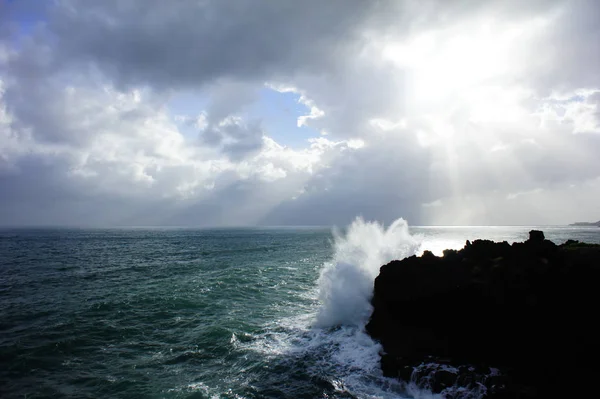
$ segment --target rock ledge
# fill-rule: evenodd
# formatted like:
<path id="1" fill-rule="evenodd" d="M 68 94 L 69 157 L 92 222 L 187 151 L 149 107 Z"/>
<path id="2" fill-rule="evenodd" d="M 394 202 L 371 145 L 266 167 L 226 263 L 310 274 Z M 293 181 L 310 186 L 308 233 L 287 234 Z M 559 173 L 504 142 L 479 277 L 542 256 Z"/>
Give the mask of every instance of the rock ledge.
<path id="1" fill-rule="evenodd" d="M 468 241 L 462 250 L 446 250 L 441 258 L 426 250 L 421 257 L 414 256 L 382 266 L 375 281 L 372 316 L 366 327 L 368 333 L 382 344 L 384 352 L 380 363 L 386 376 L 399 378 L 444 394 L 448 398 L 457 398 L 470 389 L 481 389 L 483 398 L 529 398 L 559 396 L 570 397 L 599 391 L 596 382 L 600 371 L 600 329 L 598 325 L 600 270 L 600 245 L 588 244 L 570 240 L 559 246 L 546 239 L 542 231 L 531 230 L 528 241 L 511 244 L 482 240 Z"/>

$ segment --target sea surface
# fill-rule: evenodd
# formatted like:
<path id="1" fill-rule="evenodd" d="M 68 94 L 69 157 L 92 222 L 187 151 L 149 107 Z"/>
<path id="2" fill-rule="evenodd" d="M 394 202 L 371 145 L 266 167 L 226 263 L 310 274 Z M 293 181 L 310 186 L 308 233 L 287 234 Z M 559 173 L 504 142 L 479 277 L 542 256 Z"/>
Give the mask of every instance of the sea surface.
<path id="1" fill-rule="evenodd" d="M 432 394 L 381 376 L 379 365 L 379 346 L 362 332 L 371 311 L 369 301 L 375 276 L 383 263 L 428 249 L 439 255 L 444 248 L 461 248 L 467 239 L 485 238 L 512 242 L 526 239 L 531 226 L 505 227 L 409 227 L 400 219 L 387 228 L 360 220 L 337 232 L 329 228 L 182 229 L 176 228 L 62 229 L 0 229 L 0 398 L 432 398 Z M 544 226 L 546 237 L 558 243 L 570 239 L 600 243 L 600 228 Z"/>

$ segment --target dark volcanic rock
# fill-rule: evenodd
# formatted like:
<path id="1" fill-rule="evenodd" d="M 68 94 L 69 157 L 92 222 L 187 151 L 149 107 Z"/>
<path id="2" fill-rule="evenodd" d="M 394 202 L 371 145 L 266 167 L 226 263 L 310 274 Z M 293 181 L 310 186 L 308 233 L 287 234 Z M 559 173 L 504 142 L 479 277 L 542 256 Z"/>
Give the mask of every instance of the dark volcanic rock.
<path id="1" fill-rule="evenodd" d="M 384 375 L 405 380 L 413 379 L 437 392 L 443 391 L 453 398 L 447 388 L 452 385 L 485 387 L 489 398 L 526 398 L 559 396 L 570 397 L 597 391 L 595 381 L 600 371 L 600 330 L 597 319 L 600 302 L 597 287 L 600 282 L 600 246 L 569 241 L 559 246 L 545 239 L 543 232 L 532 230 L 527 242 L 510 244 L 481 240 L 469 241 L 461 251 L 445 250 L 443 258 L 426 251 L 421 257 L 414 256 L 382 266 L 376 279 L 373 301 L 374 310 L 367 327 L 368 333 L 382 344 L 384 351 L 381 364 Z M 423 364 L 431 364 L 448 364 L 456 373 L 433 368 L 423 375 Z M 490 368 L 501 370 L 492 379 L 489 374 Z"/>

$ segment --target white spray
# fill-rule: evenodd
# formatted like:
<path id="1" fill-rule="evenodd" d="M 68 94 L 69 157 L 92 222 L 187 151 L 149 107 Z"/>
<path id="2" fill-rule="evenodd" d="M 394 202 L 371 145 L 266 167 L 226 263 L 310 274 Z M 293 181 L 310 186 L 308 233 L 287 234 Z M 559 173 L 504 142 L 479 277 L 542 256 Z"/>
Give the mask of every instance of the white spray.
<path id="1" fill-rule="evenodd" d="M 334 231 L 335 252 L 333 261 L 327 264 L 322 271 L 318 282 L 319 286 L 319 296 L 322 306 L 317 316 L 316 325 L 320 327 L 329 327 L 338 325 L 363 326 L 366 322 L 372 310 L 370 303 L 373 291 L 373 282 L 383 264 L 415 254 L 419 248 L 420 244 L 414 237 L 410 235 L 406 221 L 402 219 L 397 219 L 386 229 L 378 222 L 365 222 L 360 216 L 348 228 L 345 234 L 337 230 Z"/>
<path id="2" fill-rule="evenodd" d="M 392 260 L 401 259 L 419 252 L 420 240 L 410 235 L 406 221 L 398 219 L 387 228 L 376 222 L 367 222 L 358 217 L 344 232 L 334 231 L 334 243 L 335 251 L 333 260 L 325 265 L 318 281 L 318 293 L 321 304 L 316 313 L 316 322 L 310 323 L 314 314 L 303 314 L 287 319 L 277 321 L 275 328 L 282 331 L 269 331 L 248 346 L 269 356 L 300 358 L 311 353 L 317 354 L 308 368 L 309 373 L 322 376 L 327 375 L 336 390 L 345 395 L 349 393 L 358 398 L 396 399 L 409 397 L 421 399 L 442 399 L 443 395 L 419 388 L 414 384 L 406 384 L 394 379 L 382 377 L 379 363 L 381 347 L 365 333 L 364 327 L 372 310 L 370 303 L 373 292 L 373 283 L 381 266 Z"/>

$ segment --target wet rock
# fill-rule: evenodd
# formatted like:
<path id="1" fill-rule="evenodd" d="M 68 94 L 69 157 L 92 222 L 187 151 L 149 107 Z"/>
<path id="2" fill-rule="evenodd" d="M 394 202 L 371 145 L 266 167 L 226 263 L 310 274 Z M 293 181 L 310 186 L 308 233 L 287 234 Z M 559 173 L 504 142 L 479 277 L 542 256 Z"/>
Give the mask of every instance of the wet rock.
<path id="1" fill-rule="evenodd" d="M 529 241 L 534 242 L 543 242 L 545 239 L 544 233 L 542 231 L 536 230 L 531 230 L 529 233 Z"/>
<path id="2" fill-rule="evenodd" d="M 600 302 L 596 287 L 600 281 L 600 246 L 570 241 L 558 246 L 545 238 L 542 231 L 532 230 L 524 243 L 497 243 L 487 240 L 474 240 L 458 251 L 446 250 L 442 258 L 428 252 L 419 257 L 414 256 L 382 266 L 376 280 L 372 303 L 374 309 L 366 330 L 372 337 L 380 341 L 386 354 L 382 359 L 383 374 L 430 387 L 435 392 L 446 392 L 448 397 L 459 394 L 460 390 L 448 391 L 450 387 L 483 387 L 485 391 L 484 396 L 496 398 L 513 397 L 528 398 L 557 396 L 573 397 L 579 389 L 583 395 L 590 393 L 594 376 L 600 374 L 600 366 L 592 360 L 600 357 L 599 330 L 595 318 Z M 439 369 L 421 367 L 432 357 L 451 368 Z M 489 374 L 490 366 L 499 371 L 494 375 Z"/>

